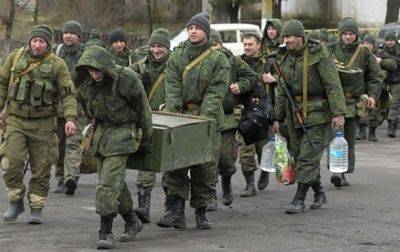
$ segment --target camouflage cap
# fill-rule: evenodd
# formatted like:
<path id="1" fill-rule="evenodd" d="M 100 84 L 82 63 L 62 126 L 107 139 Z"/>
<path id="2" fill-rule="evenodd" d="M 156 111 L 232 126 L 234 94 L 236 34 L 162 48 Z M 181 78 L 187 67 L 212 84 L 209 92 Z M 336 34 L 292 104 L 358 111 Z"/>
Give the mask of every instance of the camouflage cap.
<path id="1" fill-rule="evenodd" d="M 49 26 L 43 25 L 36 25 L 38 26 L 34 26 L 31 31 L 29 36 L 29 40 L 30 42 L 33 38 L 38 37 L 45 39 L 49 46 L 51 45 L 52 35 L 52 31 Z"/>
<path id="2" fill-rule="evenodd" d="M 210 36 L 214 41 L 215 42 L 221 43 L 222 45 L 222 40 L 221 36 L 217 30 L 213 29 L 211 29 Z"/>
<path id="3" fill-rule="evenodd" d="M 283 26 L 282 31 L 282 37 L 285 36 L 292 36 L 305 37 L 305 30 L 303 25 L 301 21 L 295 19 L 291 19 L 293 20 L 290 20 Z"/>
<path id="4" fill-rule="evenodd" d="M 76 21 L 72 20 L 65 23 L 62 28 L 62 33 L 72 33 L 78 35 L 80 38 L 82 33 L 82 28 L 80 23 Z"/>
<path id="5" fill-rule="evenodd" d="M 162 45 L 168 49 L 170 49 L 170 33 L 168 30 L 161 28 L 154 30 L 149 40 L 149 45 L 156 44 L 160 44 Z"/>
<path id="6" fill-rule="evenodd" d="M 351 31 L 355 33 L 359 38 L 360 36 L 360 32 L 359 32 L 357 23 L 353 18 L 349 17 L 344 17 L 339 23 L 339 28 L 338 26 L 339 34 L 341 34 L 346 31 Z"/>

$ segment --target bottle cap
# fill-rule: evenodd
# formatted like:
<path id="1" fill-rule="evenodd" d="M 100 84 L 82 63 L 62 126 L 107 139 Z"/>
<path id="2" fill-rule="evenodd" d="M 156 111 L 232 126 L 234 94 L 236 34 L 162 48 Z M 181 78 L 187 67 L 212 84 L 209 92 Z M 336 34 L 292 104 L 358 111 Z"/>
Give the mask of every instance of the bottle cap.
<path id="1" fill-rule="evenodd" d="M 337 137 L 343 137 L 343 132 L 341 131 L 337 131 L 336 134 Z"/>

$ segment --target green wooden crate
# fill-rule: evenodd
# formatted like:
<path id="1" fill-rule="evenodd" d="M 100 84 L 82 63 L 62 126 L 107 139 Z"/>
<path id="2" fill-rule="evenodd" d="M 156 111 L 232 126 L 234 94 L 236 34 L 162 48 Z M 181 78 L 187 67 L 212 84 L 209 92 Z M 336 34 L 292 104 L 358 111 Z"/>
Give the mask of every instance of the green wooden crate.
<path id="1" fill-rule="evenodd" d="M 161 172 L 174 170 L 194 165 L 202 164 L 213 161 L 215 159 L 213 150 L 215 143 L 216 126 L 215 121 L 207 118 L 189 115 L 159 112 L 153 112 L 152 116 L 153 126 L 152 149 L 152 153 L 136 153 L 129 156 L 127 163 L 127 168 L 131 169 Z"/>

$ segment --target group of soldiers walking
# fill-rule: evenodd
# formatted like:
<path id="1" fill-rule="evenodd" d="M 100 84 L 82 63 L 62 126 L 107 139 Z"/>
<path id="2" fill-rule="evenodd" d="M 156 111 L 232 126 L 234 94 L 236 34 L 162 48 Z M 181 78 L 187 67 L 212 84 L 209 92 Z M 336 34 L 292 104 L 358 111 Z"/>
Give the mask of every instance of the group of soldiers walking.
<path id="1" fill-rule="evenodd" d="M 314 192 L 314 201 L 309 208 L 318 209 L 328 201 L 321 183 L 320 162 L 324 149 L 331 138 L 333 130 L 342 130 L 349 145 L 349 173 L 353 173 L 355 166 L 355 142 L 358 127 L 358 139 L 365 139 L 366 128 L 369 127 L 369 140 L 376 141 L 375 129 L 385 119 L 389 120 L 388 136 L 395 137 L 400 111 L 400 47 L 393 32 L 387 32 L 382 52 L 377 53 L 377 40 L 370 34 L 361 36 L 355 19 L 345 18 L 339 23 L 337 39 L 332 40 L 324 29 L 314 38 L 305 34 L 303 24 L 297 20 L 289 20 L 284 25 L 280 19 L 269 19 L 261 37 L 257 32 L 243 34 L 244 55 L 235 56 L 224 46 L 218 32 L 210 28 L 210 20 L 206 13 L 198 13 L 187 22 L 188 39 L 170 52 L 170 31 L 160 28 L 153 32 L 146 46 L 135 51 L 128 49 L 126 32 L 118 28 L 109 32 L 109 46 L 104 43 L 98 30 L 93 28 L 89 41 L 84 45 L 81 41 L 82 27 L 77 21 L 66 22 L 62 29 L 64 43 L 51 48 L 52 30 L 43 24 L 32 28 L 27 47 L 15 50 L 8 56 L 0 70 L 0 119 L 4 128 L 3 141 L 0 151 L 10 205 L 3 217 L 5 222 L 14 222 L 24 210 L 24 198 L 26 187 L 23 182 L 27 162 L 29 162 L 31 175 L 27 194 L 31 212 L 28 223 L 40 225 L 43 221 L 42 211 L 47 197 L 52 164 L 56 166 L 57 184 L 53 192 L 74 195 L 77 188 L 83 154 L 96 159 L 99 181 L 96 190 L 96 211 L 100 216 L 98 249 L 114 248 L 114 240 L 112 232 L 113 220 L 120 213 L 126 224 L 119 242 L 131 242 L 143 228 L 142 223 L 150 223 L 150 201 L 156 177 L 155 172 L 139 171 L 136 183 L 138 191 L 138 207 L 133 209 L 133 202 L 125 180 L 127 155 L 137 152 L 144 154 L 152 149 L 152 127 L 151 110 L 203 116 L 216 120 L 215 161 L 172 171 L 162 174 L 162 183 L 165 194 L 165 214 L 156 224 L 163 228 L 186 229 L 185 202 L 190 199 L 190 206 L 195 209 L 196 227 L 202 229 L 213 228 L 206 213 L 217 209 L 216 186 L 221 176 L 222 203 L 228 207 L 233 201 L 231 178 L 236 171 L 235 161 L 238 157 L 246 184 L 239 196 L 248 197 L 256 195 L 255 174 L 267 138 L 246 146 L 243 136 L 237 132 L 241 118 L 252 111 L 265 95 L 275 107 L 270 132 L 282 134 L 289 141 L 289 150 L 295 161 L 297 190 L 293 200 L 285 211 L 288 215 L 305 211 L 304 201 L 310 186 Z M 278 62 L 293 97 L 302 113 L 302 123 L 290 108 L 287 95 L 280 84 L 283 77 L 271 69 L 271 61 Z M 338 71 L 338 64 L 359 70 L 358 78 L 344 80 Z M 335 187 L 350 186 L 348 179 L 342 174 L 332 174 L 331 181 Z M 386 119 L 387 107 L 383 108 L 380 98 L 384 90 L 392 95 L 393 101 Z M 269 173 L 261 170 L 257 183 L 258 190 L 264 190 L 268 186 Z M 91 131 L 90 148 L 82 152 L 82 144 L 89 127 Z M 359 111 L 364 106 L 368 114 L 360 121 Z M 359 105 L 362 97 L 365 105 Z"/>

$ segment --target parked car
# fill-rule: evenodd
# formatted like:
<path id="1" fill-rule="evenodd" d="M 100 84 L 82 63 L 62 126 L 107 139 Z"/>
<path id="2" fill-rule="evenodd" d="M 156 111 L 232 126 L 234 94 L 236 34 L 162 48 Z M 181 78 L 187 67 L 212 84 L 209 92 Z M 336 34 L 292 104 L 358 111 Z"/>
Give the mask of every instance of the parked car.
<path id="1" fill-rule="evenodd" d="M 259 26 L 253 24 L 237 23 L 225 23 L 221 24 L 211 24 L 211 28 L 216 30 L 220 33 L 222 40 L 224 46 L 233 52 L 234 55 L 239 55 L 243 54 L 243 49 L 242 38 L 245 33 L 252 32 L 258 33 L 262 36 Z M 171 40 L 171 48 L 173 49 L 177 46 L 182 42 L 187 39 L 187 32 L 185 28 L 176 36 Z"/>

